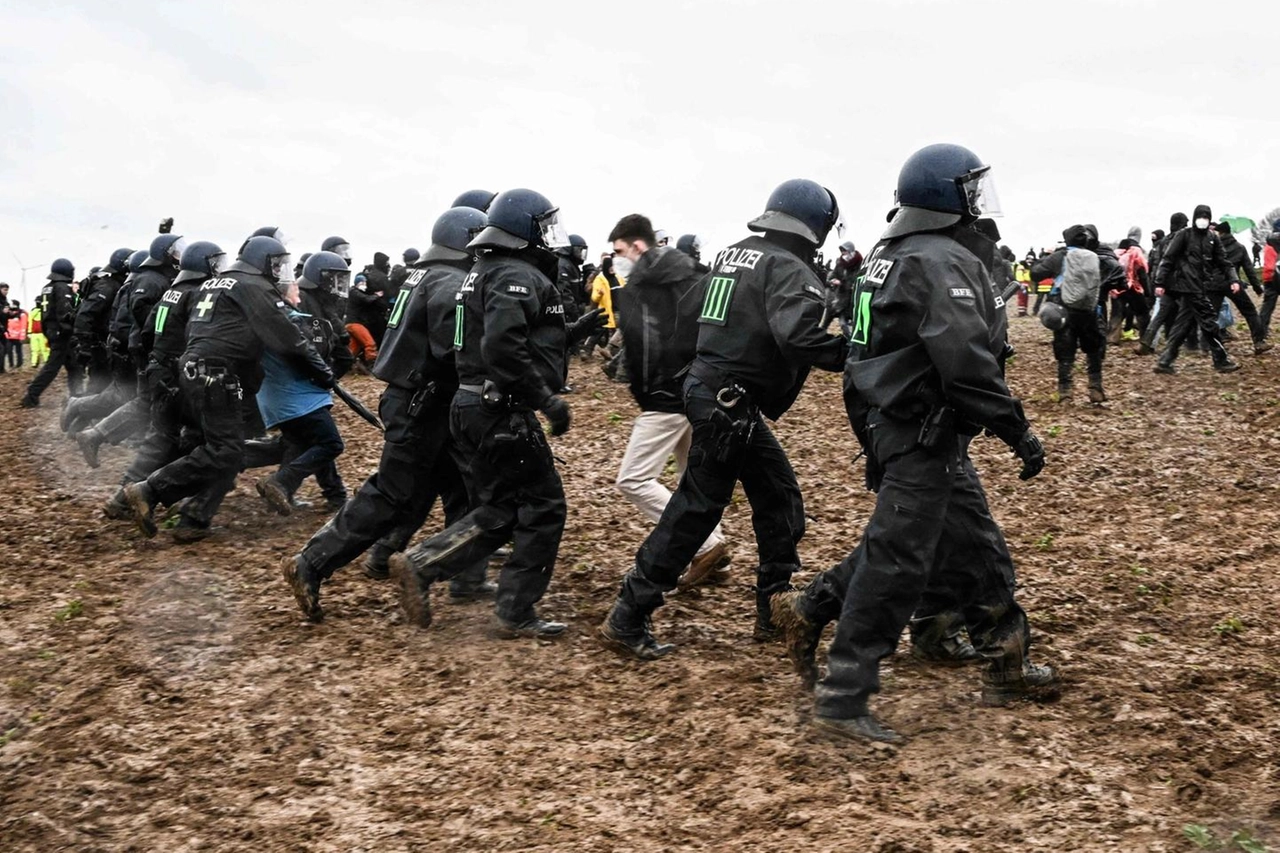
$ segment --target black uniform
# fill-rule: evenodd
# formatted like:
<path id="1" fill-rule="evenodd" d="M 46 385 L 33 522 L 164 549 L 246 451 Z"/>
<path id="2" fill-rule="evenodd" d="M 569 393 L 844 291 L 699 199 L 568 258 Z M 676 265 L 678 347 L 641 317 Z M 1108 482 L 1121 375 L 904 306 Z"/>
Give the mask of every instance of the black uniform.
<path id="1" fill-rule="evenodd" d="M 49 347 L 48 359 L 28 386 L 23 401 L 23 406 L 37 406 L 42 393 L 52 382 L 67 363 L 76 309 L 76 297 L 71 288 L 69 277 L 52 275 L 37 299 L 41 309 L 42 330 Z"/>
<path id="2" fill-rule="evenodd" d="M 534 261 L 547 261 L 544 268 L 555 273 L 554 257 L 540 251 L 511 254 L 495 249 L 481 256 L 462 283 L 455 307 L 455 360 L 460 386 L 449 413 L 456 457 L 474 508 L 464 518 L 409 551 L 411 564 L 433 566 L 429 580 L 454 577 L 485 559 L 510 540 L 513 549 L 500 574 L 495 611 L 500 620 L 518 626 L 537 620 L 535 606 L 547 589 L 558 553 L 566 515 L 564 490 L 536 412 L 545 406 L 565 380 L 567 335 L 560 295 L 555 283 Z"/>
<path id="3" fill-rule="evenodd" d="M 560 255 L 558 259 L 558 272 L 557 285 L 564 308 L 564 314 L 567 324 L 575 321 L 581 316 L 582 308 L 579 301 L 583 286 L 582 271 L 573 258 Z"/>
<path id="4" fill-rule="evenodd" d="M 189 295 L 186 349 L 178 361 L 180 402 L 183 419 L 198 435 L 197 446 L 187 455 L 150 474 L 145 481 L 153 503 L 172 505 L 183 498 L 205 491 L 209 500 L 202 500 L 201 518 L 192 520 L 207 525 L 243 465 L 243 401 L 255 394 L 261 378 L 259 362 L 266 349 L 294 363 L 299 369 L 323 387 L 332 387 L 332 372 L 285 313 L 284 304 L 268 280 L 256 272 L 234 270 L 219 278 L 207 281 Z"/>
<path id="5" fill-rule="evenodd" d="M 981 254 L 967 248 L 976 235 L 959 226 L 940 233 L 917 233 L 880 242 L 872 253 L 854 290 L 855 322 L 845 374 L 845 400 L 851 423 L 868 456 L 868 485 L 879 491 L 876 508 L 857 549 L 839 566 L 815 579 L 803 596 L 811 613 L 843 601 L 839 625 L 829 653 L 828 673 L 817 691 L 817 715 L 840 719 L 866 715 L 868 698 L 879 689 L 878 662 L 893 652 L 902 631 L 927 588 L 944 601 L 959 605 L 975 646 L 992 661 L 993 673 L 1021 672 L 1028 639 L 1025 615 L 1013 599 L 1013 567 L 1001 532 L 990 515 L 982 488 L 967 452 L 970 438 L 985 427 L 1014 448 L 1030 433 L 1021 405 L 1005 386 L 1000 361 L 1006 343 L 996 320 L 998 310 Z"/>
<path id="6" fill-rule="evenodd" d="M 637 552 L 636 563 L 623 580 L 620 597 L 631 608 L 647 615 L 655 610 L 720 520 L 737 481 L 741 481 L 750 504 L 760 561 L 757 578 L 757 633 L 770 632 L 768 596 L 789 586 L 791 575 L 800 567 L 796 546 L 804 532 L 804 511 L 797 479 L 783 450 L 761 416 L 776 420 L 793 404 L 812 366 L 835 371 L 845 362 L 846 342 L 821 327 L 825 312 L 823 282 L 804 259 L 813 245 L 791 235 L 773 234 L 749 237 L 718 253 L 703 294 L 696 354 L 683 387 L 685 412 L 694 430 L 686 471 L 655 528 Z"/>
<path id="7" fill-rule="evenodd" d="M 442 498 L 447 524 L 459 520 L 468 510 L 465 487 L 451 454 L 448 411 L 458 384 L 453 351 L 458 290 L 471 264 L 464 262 L 427 262 L 408 274 L 388 321 L 387 332 L 372 372 L 389 385 L 381 397 L 379 413 L 386 430 L 380 465 L 350 500 L 304 547 L 299 557 L 324 580 L 376 542 L 372 563 L 385 570 L 387 556 L 404 548 L 425 519 L 438 495 Z"/>
<path id="8" fill-rule="evenodd" d="M 121 272 L 112 272 L 97 279 L 90 293 L 86 296 L 82 294 L 75 318 L 73 335 L 79 360 L 87 367 L 89 378 L 89 393 L 96 393 L 105 389 L 112 379 L 113 375 L 111 360 L 107 344 L 116 296 L 125 283 L 126 275 Z"/>
<path id="9" fill-rule="evenodd" d="M 1218 268 L 1214 273 L 1211 284 L 1208 290 L 1215 314 L 1220 311 L 1225 300 L 1229 300 L 1238 309 L 1248 328 L 1255 348 L 1263 345 L 1266 334 L 1257 310 L 1243 286 L 1238 287 L 1234 294 L 1231 290 L 1231 283 Z M 1243 269 L 1249 282 L 1256 294 L 1262 294 L 1262 286 L 1246 249 L 1232 234 L 1219 234 L 1227 264 L 1235 271 Z"/>
<path id="10" fill-rule="evenodd" d="M 128 342 L 128 349 L 138 371 L 143 371 L 146 367 L 148 352 L 147 342 L 151 328 L 148 322 L 151 312 L 162 296 L 170 287 L 176 274 L 176 270 L 154 267 L 144 267 L 133 275 L 132 288 L 128 296 L 128 311 L 131 321 Z"/>
<path id="11" fill-rule="evenodd" d="M 1227 284 L 1239 283 L 1237 275 L 1224 254 L 1221 242 L 1213 229 L 1184 228 L 1171 237 L 1162 255 L 1155 277 L 1156 287 L 1162 287 L 1170 298 L 1169 311 L 1178 311 L 1166 348 L 1159 358 L 1159 368 L 1170 369 L 1184 341 L 1195 325 L 1209 345 L 1216 369 L 1234 369 L 1222 341 L 1217 323 L 1217 314 L 1206 291 L 1219 274 Z"/>

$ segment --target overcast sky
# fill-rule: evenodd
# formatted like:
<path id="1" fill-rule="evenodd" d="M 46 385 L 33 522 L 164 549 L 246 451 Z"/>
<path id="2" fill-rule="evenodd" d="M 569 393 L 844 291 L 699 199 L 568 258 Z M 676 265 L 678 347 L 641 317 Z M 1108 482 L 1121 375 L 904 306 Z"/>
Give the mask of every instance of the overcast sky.
<path id="1" fill-rule="evenodd" d="M 464 189 L 531 187 L 560 205 L 565 226 L 589 240 L 594 258 L 620 215 L 641 211 L 674 235 L 696 231 L 711 251 L 740 238 L 775 184 L 791 177 L 812 177 L 837 193 L 852 239 L 864 250 L 878 239 L 903 159 L 925 143 L 963 143 L 991 164 L 1005 213 L 1000 226 L 1015 252 L 1053 243 L 1071 222 L 1094 221 L 1111 241 L 1132 225 L 1167 228 L 1169 213 L 1209 202 L 1216 212 L 1257 217 L 1280 204 L 1275 6 L 1258 2 L 1175 5 L 1164 2 L 984 2 L 980 0 L 653 2 L 270 2 L 167 3 L 0 0 L 0 274 L 27 306 L 54 256 L 67 256 L 82 273 L 120 246 L 146 248 L 162 216 L 176 217 L 175 232 L 233 249 L 258 225 L 281 225 L 297 255 L 334 233 L 351 240 L 358 269 L 379 249 L 396 258 L 406 246 L 426 247 L 434 218 Z M 28 295 L 19 295 L 17 255 L 28 267 Z M 1268 94 L 1264 116 L 1248 93 Z"/>

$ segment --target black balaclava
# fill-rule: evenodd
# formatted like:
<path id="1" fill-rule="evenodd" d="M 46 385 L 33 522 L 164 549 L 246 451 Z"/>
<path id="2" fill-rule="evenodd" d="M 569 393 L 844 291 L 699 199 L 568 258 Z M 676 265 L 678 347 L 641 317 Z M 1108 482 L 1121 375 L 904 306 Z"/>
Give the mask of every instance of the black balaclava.
<path id="1" fill-rule="evenodd" d="M 374 256 L 374 261 L 373 266 L 376 268 L 386 273 L 389 269 L 389 256 L 381 252 L 376 252 Z"/>
<path id="2" fill-rule="evenodd" d="M 1170 216 L 1170 233 L 1172 233 L 1186 228 L 1188 223 L 1188 218 L 1185 213 L 1177 212 Z"/>
<path id="3" fill-rule="evenodd" d="M 1064 242 L 1068 247 L 1083 248 L 1086 246 L 1088 239 L 1088 232 L 1085 226 L 1077 224 L 1069 227 L 1062 232 L 1063 236 Z"/>
<path id="4" fill-rule="evenodd" d="M 1200 204 L 1195 207 L 1193 213 L 1192 220 L 1193 224 L 1197 220 L 1202 218 L 1211 221 L 1212 217 L 1211 209 L 1208 205 Z"/>

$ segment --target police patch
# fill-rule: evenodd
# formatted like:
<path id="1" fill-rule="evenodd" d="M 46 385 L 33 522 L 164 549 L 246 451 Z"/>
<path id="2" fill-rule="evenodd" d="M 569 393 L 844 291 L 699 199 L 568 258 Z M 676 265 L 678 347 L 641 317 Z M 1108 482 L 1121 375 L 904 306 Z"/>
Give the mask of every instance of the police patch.
<path id="1" fill-rule="evenodd" d="M 865 274 L 865 281 L 878 285 L 884 283 L 891 269 L 896 261 L 892 259 L 873 259 L 869 264 Z"/>
<path id="2" fill-rule="evenodd" d="M 512 284 L 507 287 L 507 293 L 516 293 L 525 295 L 529 295 L 529 289 L 525 286 Z"/>
<path id="3" fill-rule="evenodd" d="M 948 289 L 949 296 L 956 299 L 975 299 L 975 294 L 971 288 L 963 287 L 953 287 Z"/>

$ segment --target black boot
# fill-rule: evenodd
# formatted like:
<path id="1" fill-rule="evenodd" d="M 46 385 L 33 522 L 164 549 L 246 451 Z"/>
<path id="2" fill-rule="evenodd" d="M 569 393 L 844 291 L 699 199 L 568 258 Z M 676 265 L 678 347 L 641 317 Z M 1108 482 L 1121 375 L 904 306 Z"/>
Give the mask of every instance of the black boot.
<path id="1" fill-rule="evenodd" d="M 818 678 L 816 655 L 823 627 L 811 620 L 804 610 L 804 590 L 791 590 L 775 594 L 771 601 L 771 612 L 773 624 L 782 632 L 788 656 L 796 672 L 800 677 L 805 690 L 813 690 Z"/>
<path id="2" fill-rule="evenodd" d="M 87 464 L 92 468 L 98 468 L 100 464 L 99 453 L 100 446 L 105 441 L 105 436 L 93 426 L 75 434 L 75 440 Z"/>
<path id="3" fill-rule="evenodd" d="M 812 719 L 814 727 L 825 733 L 847 739 L 861 741 L 888 743 L 898 743 L 904 741 L 903 737 L 891 729 L 882 725 L 874 715 L 869 713 L 849 718 L 831 718 L 816 716 Z"/>
<path id="4" fill-rule="evenodd" d="M 108 518 L 114 520 L 130 520 L 132 517 L 132 511 L 129 503 L 125 500 L 124 495 L 123 488 L 121 488 L 103 505 L 103 514 Z"/>
<path id="5" fill-rule="evenodd" d="M 982 703 L 989 706 L 1003 706 L 1019 700 L 1050 700 L 1056 698 L 1059 692 L 1058 675 L 1053 667 L 1036 665 L 1018 656 L 1017 662 L 994 660 L 983 674 Z"/>
<path id="6" fill-rule="evenodd" d="M 1089 402 L 1093 404 L 1100 404 L 1108 400 L 1103 388 L 1101 372 L 1091 372 L 1088 376 L 1088 390 Z"/>
<path id="7" fill-rule="evenodd" d="M 652 634 L 649 615 L 630 604 L 624 597 L 619 596 L 609 614 L 598 630 L 603 645 L 620 653 L 643 660 L 656 660 L 674 651 L 675 645 L 659 643 Z"/>
<path id="8" fill-rule="evenodd" d="M 1059 361 L 1057 364 L 1057 386 L 1058 402 L 1064 402 L 1071 399 L 1072 395 L 1073 376 L 1072 378 L 1073 364 L 1070 362 Z"/>
<path id="9" fill-rule="evenodd" d="M 153 538 L 157 532 L 157 527 L 154 517 L 155 495 L 147 481 L 143 480 L 126 486 L 123 493 L 123 498 L 128 505 L 133 519 L 140 530 L 147 538 Z"/>
<path id="10" fill-rule="evenodd" d="M 390 577 L 389 561 L 394 552 L 390 546 L 378 542 L 371 548 L 364 563 L 365 575 L 375 580 L 386 580 Z"/>
<path id="11" fill-rule="evenodd" d="M 963 619 L 956 612 L 946 612 L 936 616 L 912 619 L 910 623 L 910 633 L 912 644 L 912 655 L 918 659 L 933 664 L 951 667 L 957 667 L 980 661 L 982 657 L 962 633 Z"/>
<path id="12" fill-rule="evenodd" d="M 433 618 L 430 602 L 430 586 L 439 576 L 433 568 L 417 566 L 406 551 L 392 554 L 388 561 L 391 570 L 398 575 L 400 584 L 400 604 L 409 623 L 423 629 L 427 628 L 431 625 Z"/>
<path id="13" fill-rule="evenodd" d="M 544 620 L 539 617 L 534 616 L 522 621 L 513 621 L 494 615 L 494 632 L 497 637 L 504 639 L 533 638 L 538 639 L 547 639 L 558 636 L 564 633 L 568 627 L 566 623 Z"/>
<path id="14" fill-rule="evenodd" d="M 271 510 L 282 516 L 289 516 L 292 512 L 291 495 L 289 491 L 279 480 L 276 473 L 268 476 L 257 479 L 255 483 L 255 488 Z"/>

